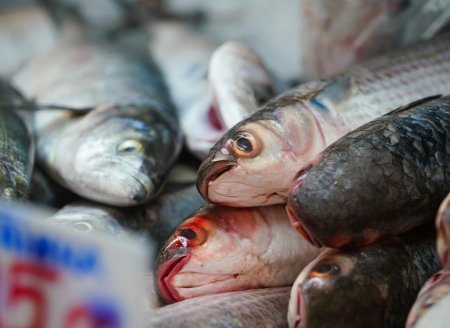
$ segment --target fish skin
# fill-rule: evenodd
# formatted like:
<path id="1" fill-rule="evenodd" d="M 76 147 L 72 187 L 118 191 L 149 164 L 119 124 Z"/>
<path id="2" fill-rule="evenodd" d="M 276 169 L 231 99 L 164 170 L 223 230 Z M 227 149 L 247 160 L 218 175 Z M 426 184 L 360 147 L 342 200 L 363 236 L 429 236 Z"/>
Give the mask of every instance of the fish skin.
<path id="1" fill-rule="evenodd" d="M 445 270 L 441 270 L 430 278 L 421 289 L 414 304 L 409 313 L 406 325 L 406 328 L 420 327 L 422 319 L 423 317 L 424 319 L 425 326 L 429 326 L 437 327 L 430 322 L 426 323 L 426 313 L 430 311 L 434 306 L 438 304 L 450 295 L 450 272 Z M 448 320 L 447 314 L 441 313 L 441 320 Z M 441 327 L 444 327 L 443 322 L 441 322 Z"/>
<path id="2" fill-rule="evenodd" d="M 446 34 L 432 40 L 403 48 L 354 67 L 347 72 L 329 79 L 308 82 L 286 92 L 263 105 L 256 113 L 234 126 L 218 141 L 200 167 L 197 185 L 202 195 L 212 203 L 233 206 L 258 206 L 287 202 L 287 193 L 297 172 L 307 169 L 318 154 L 334 141 L 358 127 L 398 107 L 418 99 L 437 94 L 446 94 L 450 92 L 449 66 L 450 58 L 450 34 Z M 254 152 L 242 155 L 236 150 L 236 141 L 240 132 L 246 132 L 254 138 Z"/>
<path id="3" fill-rule="evenodd" d="M 415 102 L 366 124 L 346 135 L 331 145 L 319 156 L 318 163 L 297 180 L 290 192 L 287 208 L 293 225 L 308 239 L 314 244 L 336 248 L 351 244 L 359 246 L 366 245 L 386 236 L 399 234 L 435 218 L 439 205 L 450 189 L 450 96 Z"/>
<path id="4" fill-rule="evenodd" d="M 438 213 L 436 219 L 437 241 L 437 247 L 440 259 L 442 264 L 445 269 L 450 269 L 449 246 L 450 238 L 450 191 L 447 196 L 442 202 L 439 208 Z"/>
<path id="5" fill-rule="evenodd" d="M 74 109 L 70 111 L 39 111 L 34 119 L 37 132 L 37 159 L 50 176 L 72 191 L 84 197 L 110 205 L 128 206 L 141 204 L 156 196 L 163 186 L 165 179 L 181 148 L 181 139 L 175 113 L 158 69 L 138 50 L 102 41 L 76 41 L 70 40 L 57 46 L 50 52 L 34 61 L 16 76 L 14 80 L 23 93 L 36 100 L 37 104 L 58 106 Z M 73 112 L 82 111 L 92 109 L 86 116 L 80 116 Z M 122 148 L 132 150 L 126 153 L 120 152 Z M 72 74 L 66 74 L 73 69 Z"/>
<path id="6" fill-rule="evenodd" d="M 291 227 L 283 206 L 275 206 L 260 208 L 235 208 L 206 206 L 193 213 L 181 222 L 160 250 L 155 275 L 156 286 L 162 299 L 168 302 L 174 302 L 203 295 L 255 288 L 287 286 L 292 283 L 303 267 L 323 250 L 312 246 L 295 233 Z"/>
<path id="7" fill-rule="evenodd" d="M 290 287 L 255 289 L 225 293 L 217 295 L 208 295 L 202 296 L 165 306 L 148 312 L 148 316 L 145 327 L 168 327 L 172 328 L 183 327 L 220 328 L 287 327 L 287 321 L 286 314 L 289 295 Z"/>
<path id="8" fill-rule="evenodd" d="M 15 111 L 15 106 L 19 105 L 23 108 L 33 108 L 28 102 L 4 80 L 0 79 L 0 198 L 8 200 L 25 200 L 28 192 L 34 161 L 34 143 L 31 135 L 24 121 Z"/>
<path id="9" fill-rule="evenodd" d="M 404 235 L 381 241 L 359 250 L 344 251 L 331 249 L 326 251 L 308 265 L 300 274 L 292 287 L 288 313 L 290 327 L 300 328 L 307 327 L 335 328 L 344 327 L 404 327 L 408 312 L 414 302 L 418 292 L 427 279 L 439 270 L 440 266 L 435 247 L 432 226 L 419 228 Z"/>

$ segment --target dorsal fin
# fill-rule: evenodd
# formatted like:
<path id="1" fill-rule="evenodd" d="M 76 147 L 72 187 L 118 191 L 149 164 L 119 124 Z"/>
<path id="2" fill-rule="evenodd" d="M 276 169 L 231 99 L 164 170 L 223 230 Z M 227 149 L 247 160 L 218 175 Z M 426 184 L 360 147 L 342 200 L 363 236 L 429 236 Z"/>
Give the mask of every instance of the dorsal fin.
<path id="1" fill-rule="evenodd" d="M 428 102 L 435 99 L 440 98 L 443 96 L 439 94 L 440 95 L 436 95 L 430 96 L 416 100 L 406 105 L 402 106 L 399 107 L 383 115 L 384 116 L 395 114 L 411 109 L 417 106 Z"/>
<path id="2" fill-rule="evenodd" d="M 347 100 L 351 97 L 353 82 L 353 77 L 349 75 L 345 75 L 331 82 L 326 85 L 320 90 L 307 100 L 315 106 L 323 110 L 328 110 L 336 107 L 341 103 Z"/>

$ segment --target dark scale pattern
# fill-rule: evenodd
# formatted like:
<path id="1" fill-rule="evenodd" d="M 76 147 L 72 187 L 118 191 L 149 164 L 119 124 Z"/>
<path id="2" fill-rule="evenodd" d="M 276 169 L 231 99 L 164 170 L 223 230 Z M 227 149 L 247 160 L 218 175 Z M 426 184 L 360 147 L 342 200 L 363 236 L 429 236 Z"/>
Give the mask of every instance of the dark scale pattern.
<path id="1" fill-rule="evenodd" d="M 346 242 L 361 244 L 372 242 L 376 234 L 387 235 L 400 233 L 434 218 L 440 203 L 450 190 L 450 97 L 444 97 L 379 118 L 348 134 L 327 148 L 323 153 L 323 157 L 317 166 L 311 169 L 290 198 L 290 204 L 297 214 L 303 225 L 316 241 L 325 245 L 337 247 L 342 246 L 341 241 L 336 242 L 336 236 L 344 236 L 352 239 Z"/>

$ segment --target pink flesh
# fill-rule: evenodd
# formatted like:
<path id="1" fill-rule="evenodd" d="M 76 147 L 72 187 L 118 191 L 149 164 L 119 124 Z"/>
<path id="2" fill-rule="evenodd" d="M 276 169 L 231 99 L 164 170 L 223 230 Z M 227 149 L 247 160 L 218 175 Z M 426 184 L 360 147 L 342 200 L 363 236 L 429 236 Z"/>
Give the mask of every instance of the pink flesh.
<path id="1" fill-rule="evenodd" d="M 185 264 L 189 256 L 184 256 L 182 257 L 177 257 L 169 260 L 163 264 L 157 273 L 157 281 L 159 293 L 161 297 L 165 300 L 169 302 L 175 302 L 184 300 L 172 286 L 172 281 L 174 277 L 182 268 Z"/>

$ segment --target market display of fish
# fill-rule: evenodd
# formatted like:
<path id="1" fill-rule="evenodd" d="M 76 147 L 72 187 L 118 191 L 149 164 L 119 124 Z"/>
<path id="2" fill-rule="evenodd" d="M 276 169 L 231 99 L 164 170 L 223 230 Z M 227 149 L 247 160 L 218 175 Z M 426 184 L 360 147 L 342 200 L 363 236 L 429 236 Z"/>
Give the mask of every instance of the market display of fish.
<path id="1" fill-rule="evenodd" d="M 409 313 L 406 325 L 406 328 L 421 327 L 447 327 L 450 323 L 450 317 L 448 313 L 448 309 L 450 304 L 450 271 L 441 270 L 430 278 L 421 289 L 414 304 Z"/>
<path id="2" fill-rule="evenodd" d="M 181 149 L 181 140 L 175 113 L 158 70 L 150 61 L 127 49 L 100 41 L 69 41 L 62 43 L 43 56 L 33 61 L 15 77 L 16 84 L 23 93 L 40 104 L 72 109 L 72 111 L 43 111 L 36 114 L 37 144 L 37 160 L 50 176 L 72 191 L 86 198 L 112 205 L 127 206 L 144 203 L 155 196 L 160 190 L 167 174 Z M 81 111 L 93 109 L 84 116 L 74 114 L 77 110 Z"/>
<path id="3" fill-rule="evenodd" d="M 269 101 L 254 114 L 229 130 L 211 150 L 208 157 L 199 168 L 198 187 L 203 196 L 211 202 L 231 206 L 255 206 L 286 202 L 288 190 L 298 172 L 309 168 L 317 155 L 333 142 L 352 130 L 398 107 L 422 98 L 438 94 L 446 94 L 450 92 L 450 34 L 446 34 L 429 41 L 403 48 L 354 67 L 347 72 L 326 80 L 311 81 L 301 85 Z"/>
<path id="4" fill-rule="evenodd" d="M 321 249 L 314 247 L 298 236 L 290 224 L 283 206 L 273 206 L 261 208 L 245 208 L 205 207 L 194 213 L 181 223 L 160 251 L 156 273 L 156 281 L 160 296 L 169 303 L 203 295 L 255 288 L 287 286 L 293 282 L 302 268 L 318 255 Z"/>
<path id="5" fill-rule="evenodd" d="M 434 232 L 430 229 L 420 227 L 416 230 L 389 240 L 385 240 L 362 249 L 353 251 L 327 250 L 305 268 L 300 274 L 292 287 L 288 313 L 289 326 L 297 328 L 306 327 L 336 328 L 341 327 L 404 327 L 408 313 L 421 287 L 440 267 L 439 260 L 435 249 Z"/>
<path id="6" fill-rule="evenodd" d="M 245 328 L 258 327 L 285 327 L 287 323 L 286 313 L 288 304 L 290 287 L 279 287 L 277 288 L 266 288 L 224 293 L 217 295 L 207 295 L 186 300 L 159 308 L 148 312 L 148 318 L 146 323 L 146 327 L 171 327 L 169 328 L 186 327 Z"/>
<path id="7" fill-rule="evenodd" d="M 440 259 L 442 264 L 445 269 L 450 269 L 449 245 L 450 241 L 450 191 L 449 193 L 440 206 L 438 212 L 436 219 L 437 239 L 437 247 Z"/>
<path id="8" fill-rule="evenodd" d="M 34 162 L 34 142 L 25 122 L 18 114 L 14 107 L 19 105 L 24 109 L 32 109 L 32 105 L 23 98 L 4 80 L 0 79 L 0 198 L 8 200 L 26 200 Z"/>
<path id="9" fill-rule="evenodd" d="M 349 244 L 361 246 L 366 245 L 388 235 L 395 235 L 415 227 L 425 222 L 434 220 L 440 204 L 450 190 L 450 96 L 425 99 L 400 108 L 389 114 L 372 121 L 349 133 L 331 145 L 317 158 L 314 167 L 299 175 L 289 195 L 287 210 L 294 226 L 305 238 L 315 245 L 339 248 Z"/>

